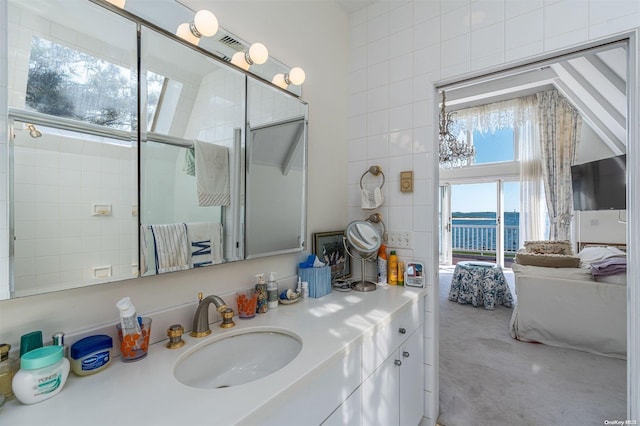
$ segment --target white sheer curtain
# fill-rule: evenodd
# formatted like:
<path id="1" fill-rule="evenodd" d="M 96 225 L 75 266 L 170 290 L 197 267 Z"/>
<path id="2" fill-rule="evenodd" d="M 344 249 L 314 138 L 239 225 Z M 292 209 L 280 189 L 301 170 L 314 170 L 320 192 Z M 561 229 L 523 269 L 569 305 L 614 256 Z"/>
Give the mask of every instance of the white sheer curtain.
<path id="1" fill-rule="evenodd" d="M 520 98 L 518 107 L 519 125 L 516 133 L 520 150 L 520 247 L 524 246 L 524 241 L 536 241 L 545 239 L 545 221 L 546 213 L 543 180 L 542 157 L 539 139 L 538 110 L 537 97 L 534 95 Z"/>
<path id="2" fill-rule="evenodd" d="M 456 119 L 461 130 L 488 132 L 495 133 L 497 129 L 514 128 L 514 136 L 519 147 L 520 160 L 520 246 L 524 246 L 524 241 L 532 240 L 536 241 L 545 239 L 546 208 L 543 180 L 543 167 L 538 118 L 538 99 L 536 95 L 531 95 L 510 100 L 483 105 L 456 112 Z"/>

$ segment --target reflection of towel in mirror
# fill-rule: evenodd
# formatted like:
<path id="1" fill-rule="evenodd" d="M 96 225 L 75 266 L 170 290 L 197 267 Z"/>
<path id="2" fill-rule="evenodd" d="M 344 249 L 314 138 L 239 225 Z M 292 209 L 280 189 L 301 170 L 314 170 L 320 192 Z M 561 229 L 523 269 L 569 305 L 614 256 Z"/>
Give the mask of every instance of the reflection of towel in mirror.
<path id="1" fill-rule="evenodd" d="M 187 241 L 187 229 L 184 223 L 176 224 L 149 225 L 152 232 L 154 243 L 155 253 L 156 273 L 161 273 L 189 269 L 189 255 Z"/>
<path id="2" fill-rule="evenodd" d="M 230 193 L 228 149 L 227 147 L 195 140 L 195 164 L 198 198 L 198 206 L 228 206 L 230 203 Z"/>
<path id="3" fill-rule="evenodd" d="M 191 176 L 196 176 L 195 165 L 195 150 L 192 146 L 191 148 L 185 148 L 185 157 L 183 167 L 183 172 Z"/>
<path id="4" fill-rule="evenodd" d="M 140 262 L 140 269 L 142 275 L 148 271 L 147 259 L 148 253 L 148 246 L 147 235 L 145 231 L 146 225 L 140 225 L 140 243 L 141 247 Z"/>
<path id="5" fill-rule="evenodd" d="M 223 228 L 221 224 L 208 222 L 200 222 L 196 223 L 189 223 L 186 225 L 189 244 L 190 259 L 190 263 L 194 268 L 208 265 L 221 263 L 223 259 L 223 246 L 222 242 L 223 238 Z"/>
<path id="6" fill-rule="evenodd" d="M 378 240 L 378 236 L 376 232 L 372 227 L 367 224 L 357 223 L 354 228 L 356 232 L 352 233 L 352 236 L 356 243 L 362 250 L 369 251 L 377 244 Z"/>
<path id="7" fill-rule="evenodd" d="M 372 191 L 362 187 L 361 202 L 361 209 L 374 209 L 382 205 L 383 201 L 383 195 L 380 187 L 375 187 Z"/>

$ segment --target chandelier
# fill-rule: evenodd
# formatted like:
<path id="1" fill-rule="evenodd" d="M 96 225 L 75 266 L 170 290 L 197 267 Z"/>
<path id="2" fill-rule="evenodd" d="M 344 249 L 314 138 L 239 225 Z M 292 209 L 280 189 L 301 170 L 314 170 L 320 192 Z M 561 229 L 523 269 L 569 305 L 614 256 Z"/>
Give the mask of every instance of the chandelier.
<path id="1" fill-rule="evenodd" d="M 451 168 L 464 166 L 472 164 L 475 158 L 476 153 L 475 148 L 472 144 L 457 139 L 453 133 L 454 119 L 455 112 L 445 112 L 445 92 L 442 90 L 442 100 L 439 118 L 439 164 L 441 168 Z"/>

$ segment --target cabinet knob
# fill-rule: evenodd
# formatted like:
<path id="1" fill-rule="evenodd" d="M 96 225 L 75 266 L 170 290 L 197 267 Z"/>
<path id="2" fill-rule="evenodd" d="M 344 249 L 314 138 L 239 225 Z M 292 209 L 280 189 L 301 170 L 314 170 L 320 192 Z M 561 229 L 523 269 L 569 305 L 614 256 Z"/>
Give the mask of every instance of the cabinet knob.
<path id="1" fill-rule="evenodd" d="M 395 360 L 394 363 L 396 366 L 400 366 L 402 365 L 402 361 L 400 360 Z"/>
<path id="2" fill-rule="evenodd" d="M 404 356 L 402 357 L 408 358 L 410 355 L 411 354 L 407 351 L 403 351 L 402 355 Z"/>
<path id="3" fill-rule="evenodd" d="M 406 329 L 401 327 L 402 328 L 398 328 L 400 329 L 398 330 L 400 334 L 406 334 Z"/>

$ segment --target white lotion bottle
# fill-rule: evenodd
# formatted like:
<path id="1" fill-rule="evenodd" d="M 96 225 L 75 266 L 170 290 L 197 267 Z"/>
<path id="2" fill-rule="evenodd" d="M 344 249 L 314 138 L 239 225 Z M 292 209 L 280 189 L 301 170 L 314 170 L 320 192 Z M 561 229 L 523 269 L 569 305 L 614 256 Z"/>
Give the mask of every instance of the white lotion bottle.
<path id="1" fill-rule="evenodd" d="M 278 284 L 275 278 L 276 272 L 270 272 L 268 281 L 267 282 L 267 299 L 268 309 L 274 309 L 278 308 L 278 304 L 279 304 L 278 300 L 279 296 L 278 288 Z"/>
<path id="2" fill-rule="evenodd" d="M 12 388 L 17 399 L 24 404 L 31 404 L 39 402 L 55 396 L 62 390 L 70 371 L 70 363 L 64 356 L 64 351 L 62 346 L 47 346 L 29 351 L 22 356 L 20 362 L 20 369 L 15 375 L 12 382 Z"/>

